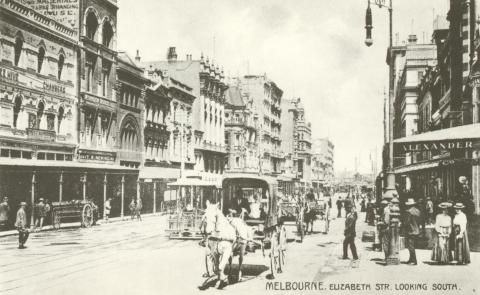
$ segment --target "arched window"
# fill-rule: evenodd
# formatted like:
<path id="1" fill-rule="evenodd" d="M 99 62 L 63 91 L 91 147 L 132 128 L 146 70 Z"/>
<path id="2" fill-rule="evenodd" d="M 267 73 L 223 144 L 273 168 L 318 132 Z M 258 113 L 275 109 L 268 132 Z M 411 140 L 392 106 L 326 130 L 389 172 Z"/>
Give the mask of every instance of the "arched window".
<path id="1" fill-rule="evenodd" d="M 18 66 L 20 59 L 23 47 L 23 39 L 19 37 L 17 37 L 15 41 L 14 52 L 14 62 L 15 66 Z"/>
<path id="2" fill-rule="evenodd" d="M 64 108 L 62 107 L 60 107 L 58 111 L 57 118 L 57 131 L 60 135 L 61 125 L 64 115 Z"/>
<path id="3" fill-rule="evenodd" d="M 94 13 L 93 12 L 89 12 L 86 19 L 86 35 L 89 39 L 93 40 L 95 39 L 95 35 L 98 27 L 98 21 Z"/>
<path id="4" fill-rule="evenodd" d="M 113 31 L 112 27 L 108 21 L 105 21 L 103 25 L 102 34 L 103 37 L 102 44 L 107 47 L 110 47 L 110 45 L 113 35 Z"/>
<path id="5" fill-rule="evenodd" d="M 62 53 L 59 57 L 58 62 L 58 80 L 62 80 L 61 79 L 64 63 L 64 59 L 65 59 L 63 54 Z"/>
<path id="6" fill-rule="evenodd" d="M 20 112 L 22 101 L 22 100 L 21 96 L 17 96 L 15 99 L 15 102 L 13 110 L 13 127 L 17 128 L 17 124 L 18 116 Z"/>
<path id="7" fill-rule="evenodd" d="M 36 120 L 37 118 L 36 126 L 34 126 L 38 129 L 40 129 L 40 126 L 42 118 L 44 111 L 44 103 L 42 102 L 41 101 L 38 105 L 37 115 Z"/>
<path id="8" fill-rule="evenodd" d="M 40 47 L 38 52 L 37 61 L 37 72 L 40 73 L 41 73 L 43 63 L 45 55 L 45 49 L 42 47 Z"/>

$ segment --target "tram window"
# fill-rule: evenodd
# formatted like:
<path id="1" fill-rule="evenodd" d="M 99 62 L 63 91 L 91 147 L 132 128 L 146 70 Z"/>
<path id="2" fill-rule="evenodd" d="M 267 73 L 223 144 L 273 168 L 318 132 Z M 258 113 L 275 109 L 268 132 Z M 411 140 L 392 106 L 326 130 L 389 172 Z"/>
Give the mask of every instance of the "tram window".
<path id="1" fill-rule="evenodd" d="M 31 159 L 32 157 L 32 152 L 24 151 L 22 151 L 22 158 L 27 159 Z"/>
<path id="2" fill-rule="evenodd" d="M 17 150 L 11 150 L 10 153 L 10 157 L 13 158 L 21 158 L 21 151 Z"/>
<path id="3" fill-rule="evenodd" d="M 56 160 L 59 161 L 63 161 L 65 157 L 63 154 L 56 154 Z"/>
<path id="4" fill-rule="evenodd" d="M 46 156 L 47 156 L 47 160 L 55 160 L 55 154 L 51 153 L 47 153 Z"/>
<path id="5" fill-rule="evenodd" d="M 37 155 L 37 159 L 40 160 L 45 160 L 45 153 L 41 152 L 40 151 Z"/>
<path id="6" fill-rule="evenodd" d="M 71 155 L 65 155 L 65 161 L 72 161 L 73 160 L 73 156 Z"/>

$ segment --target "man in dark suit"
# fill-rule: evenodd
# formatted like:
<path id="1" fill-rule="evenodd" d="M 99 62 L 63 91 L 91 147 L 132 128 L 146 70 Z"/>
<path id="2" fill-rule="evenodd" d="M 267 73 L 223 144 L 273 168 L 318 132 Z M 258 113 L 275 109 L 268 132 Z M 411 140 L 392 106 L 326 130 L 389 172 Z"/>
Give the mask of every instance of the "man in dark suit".
<path id="1" fill-rule="evenodd" d="M 355 225 L 356 227 L 357 214 L 354 207 L 352 207 L 354 206 L 350 207 L 350 212 L 347 214 L 345 222 L 345 227 L 344 234 L 345 238 L 343 242 L 343 259 L 348 259 L 348 256 L 347 249 L 350 244 L 350 247 L 352 254 L 354 260 L 358 260 L 358 257 L 355 244 L 354 241 L 356 236 Z"/>
<path id="2" fill-rule="evenodd" d="M 409 198 L 405 205 L 408 208 L 405 212 L 404 221 L 405 239 L 406 245 L 409 251 L 410 255 L 409 260 L 406 262 L 411 265 L 417 265 L 417 262 L 415 250 L 415 242 L 418 237 L 420 233 L 419 227 L 421 215 L 419 210 L 415 206 L 416 203 L 413 198 Z"/>

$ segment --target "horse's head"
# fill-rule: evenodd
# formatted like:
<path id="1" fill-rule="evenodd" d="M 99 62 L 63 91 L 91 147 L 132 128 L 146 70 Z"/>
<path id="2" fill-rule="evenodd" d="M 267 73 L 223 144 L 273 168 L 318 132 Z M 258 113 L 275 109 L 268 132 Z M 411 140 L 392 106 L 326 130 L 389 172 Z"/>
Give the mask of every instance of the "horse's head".
<path id="1" fill-rule="evenodd" d="M 217 225 L 219 217 L 219 214 L 221 214 L 221 212 L 218 206 L 218 204 L 214 204 L 207 202 L 207 206 L 203 218 L 202 224 L 202 228 L 201 228 L 204 234 L 210 234 L 214 231 L 217 231 Z"/>

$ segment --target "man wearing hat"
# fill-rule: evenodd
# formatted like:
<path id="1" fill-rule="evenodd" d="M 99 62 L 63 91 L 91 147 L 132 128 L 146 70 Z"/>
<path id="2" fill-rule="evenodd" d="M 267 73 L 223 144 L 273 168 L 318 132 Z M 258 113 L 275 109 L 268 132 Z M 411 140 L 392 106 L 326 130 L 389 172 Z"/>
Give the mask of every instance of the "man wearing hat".
<path id="1" fill-rule="evenodd" d="M 385 254 L 385 259 L 386 259 L 388 255 L 389 243 L 390 237 L 389 239 L 389 234 L 390 212 L 390 205 L 388 201 L 386 200 L 382 200 L 381 205 L 383 207 L 382 214 L 379 221 L 377 225 L 379 236 L 379 240 L 381 247 L 383 250 Z"/>
<path id="2" fill-rule="evenodd" d="M 413 198 L 409 198 L 405 205 L 408 209 L 405 212 L 404 220 L 405 238 L 406 245 L 409 251 L 410 257 L 407 263 L 411 265 L 417 265 L 417 262 L 415 250 L 415 242 L 418 237 L 420 233 L 419 225 L 420 223 L 420 211 L 415 207 L 416 203 Z"/>
<path id="3" fill-rule="evenodd" d="M 15 226 L 17 229 L 19 233 L 19 249 L 23 249 L 27 247 L 24 246 L 28 238 L 29 234 L 27 227 L 27 219 L 26 215 L 25 208 L 27 204 L 25 202 L 21 202 L 19 210 L 17 212 Z"/>
<path id="4" fill-rule="evenodd" d="M 35 228 L 39 227 L 38 230 L 42 230 L 44 219 L 46 215 L 45 205 L 44 200 L 44 198 L 40 198 L 39 201 L 36 206 L 36 213 L 35 224 Z"/>
<path id="5" fill-rule="evenodd" d="M 10 210 L 10 208 L 8 204 L 8 198 L 6 197 L 4 197 L 2 203 L 0 203 L 0 231 L 7 230 L 8 228 L 8 222 Z"/>

